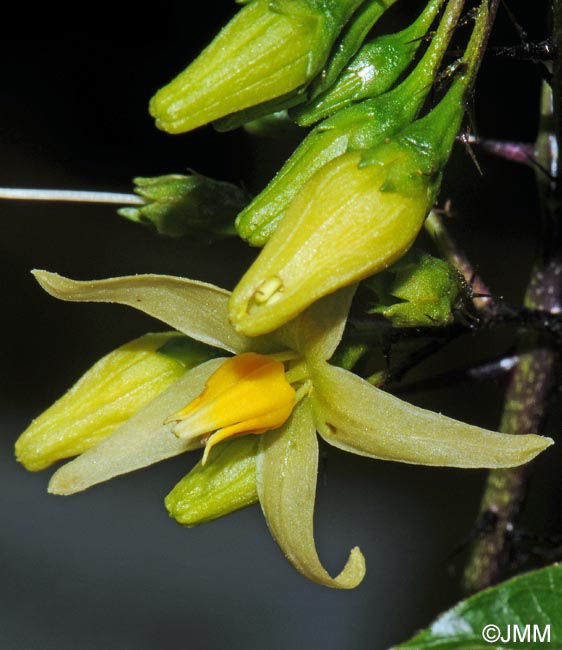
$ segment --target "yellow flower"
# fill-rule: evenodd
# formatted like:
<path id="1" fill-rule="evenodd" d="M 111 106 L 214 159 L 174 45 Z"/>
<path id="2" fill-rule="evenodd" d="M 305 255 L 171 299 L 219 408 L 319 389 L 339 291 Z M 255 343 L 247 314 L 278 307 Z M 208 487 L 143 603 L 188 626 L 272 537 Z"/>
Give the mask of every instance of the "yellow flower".
<path id="1" fill-rule="evenodd" d="M 285 369 L 282 363 L 268 356 L 254 353 L 243 353 L 228 360 L 215 371 L 207 381 L 202 393 L 176 414 L 170 416 L 165 422 L 177 422 L 172 431 L 180 438 L 188 440 L 215 432 L 205 437 L 204 465 L 212 447 L 219 442 L 240 434 L 260 434 L 283 425 L 292 412 L 295 399 L 295 391 L 285 377 Z"/>
<path id="2" fill-rule="evenodd" d="M 317 555 L 313 533 L 313 515 L 318 462 L 317 431 L 327 443 L 355 454 L 374 458 L 427 465 L 461 467 L 505 467 L 523 464 L 551 445 L 553 440 L 535 435 L 513 436 L 487 431 L 411 405 L 375 387 L 350 372 L 328 364 L 342 336 L 354 288 L 346 288 L 332 294 L 310 307 L 293 321 L 269 336 L 250 339 L 234 331 L 226 316 L 229 293 L 211 285 L 168 276 L 138 276 L 80 283 L 47 272 L 36 272 L 37 279 L 50 294 L 65 300 L 112 302 L 129 305 L 154 316 L 194 338 L 239 354 L 231 360 L 217 359 L 202 364 L 184 375 L 100 444 L 56 471 L 48 489 L 56 494 L 71 494 L 113 477 L 211 442 L 208 433 L 230 427 L 230 433 L 269 431 L 260 436 L 256 461 L 257 494 L 270 530 L 289 561 L 307 578 L 333 588 L 354 588 L 365 575 L 365 561 L 358 548 L 352 549 L 344 569 L 334 578 L 327 573 Z M 212 455 L 207 466 L 213 469 Z"/>
<path id="3" fill-rule="evenodd" d="M 430 181 L 413 184 L 406 192 L 384 187 L 390 172 L 410 157 L 407 150 L 397 151 L 390 149 L 390 160 L 361 167 L 361 152 L 346 153 L 326 164 L 307 181 L 290 205 L 279 225 L 256 260 L 233 291 L 230 307 L 230 316 L 235 329 L 251 336 L 273 331 L 301 312 L 314 301 L 343 286 L 353 283 L 386 268 L 404 254 L 412 244 L 422 226 L 433 201 L 432 187 Z"/>

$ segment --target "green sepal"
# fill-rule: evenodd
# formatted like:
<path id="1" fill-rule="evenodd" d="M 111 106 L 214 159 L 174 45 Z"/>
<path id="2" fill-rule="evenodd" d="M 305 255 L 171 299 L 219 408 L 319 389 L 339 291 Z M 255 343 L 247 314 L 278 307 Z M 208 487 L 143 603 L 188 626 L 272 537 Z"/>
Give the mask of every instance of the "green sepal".
<path id="1" fill-rule="evenodd" d="M 231 183 L 215 180 L 193 172 L 189 175 L 174 174 L 149 178 L 134 178 L 135 192 L 147 202 L 140 206 L 122 208 L 117 211 L 120 215 L 133 221 L 154 227 L 159 234 L 173 237 L 190 236 L 200 238 L 235 235 L 234 221 L 237 214 L 249 202 L 249 197 L 245 191 Z"/>
<path id="2" fill-rule="evenodd" d="M 333 365 L 338 366 L 347 370 L 351 370 L 358 362 L 369 350 L 369 345 L 362 343 L 356 343 L 352 344 L 340 345 L 329 362 Z"/>
<path id="3" fill-rule="evenodd" d="M 224 117 L 213 122 L 212 125 L 215 130 L 219 132 L 226 132 L 255 123 L 262 119 L 267 119 L 274 115 L 281 113 L 303 102 L 305 98 L 304 91 L 301 87 L 289 93 L 266 102 L 255 105 L 243 110 L 228 114 Z"/>
<path id="4" fill-rule="evenodd" d="M 402 31 L 381 36 L 363 45 L 357 54 L 342 71 L 332 86 L 316 96 L 310 101 L 300 105 L 291 111 L 291 116 L 301 126 L 309 126 L 358 101 L 376 97 L 389 90 L 412 61 L 436 15 L 445 0 L 432 0 L 414 22 Z"/>
<path id="5" fill-rule="evenodd" d="M 251 134 L 262 138 L 275 139 L 279 139 L 298 136 L 302 133 L 300 129 L 290 118 L 286 110 L 280 110 L 244 124 L 244 130 Z"/>
<path id="6" fill-rule="evenodd" d="M 459 305 L 462 296 L 463 280 L 456 270 L 448 263 L 421 250 L 413 249 L 388 269 L 366 280 L 365 284 L 376 296 L 375 305 L 368 309 L 368 313 L 381 315 L 388 319 L 396 327 L 438 327 L 450 324 L 454 319 L 454 311 Z"/>
<path id="7" fill-rule="evenodd" d="M 396 0 L 364 0 L 350 19 L 333 48 L 333 53 L 313 84 L 309 93 L 310 97 L 315 97 L 333 85 L 341 71 L 361 46 L 369 31 L 389 7 L 393 5 Z"/>
<path id="8" fill-rule="evenodd" d="M 235 439 L 226 441 L 213 448 L 205 465 L 200 460 L 192 469 L 173 489 L 165 498 L 165 505 L 171 517 L 184 526 L 191 527 L 226 515 L 232 512 L 256 503 L 258 499 L 256 481 L 256 458 L 259 442 L 259 436 L 248 435 Z"/>

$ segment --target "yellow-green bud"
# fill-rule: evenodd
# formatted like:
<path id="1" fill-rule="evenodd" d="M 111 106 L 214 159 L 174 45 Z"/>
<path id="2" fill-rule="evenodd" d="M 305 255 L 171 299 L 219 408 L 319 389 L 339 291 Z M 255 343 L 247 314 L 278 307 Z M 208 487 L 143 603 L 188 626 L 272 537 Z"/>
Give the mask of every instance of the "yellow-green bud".
<path id="1" fill-rule="evenodd" d="M 182 133 L 241 110 L 287 95 L 307 84 L 318 72 L 328 56 L 332 44 L 341 27 L 359 0 L 342 0 L 327 2 L 304 0 L 254 0 L 244 6 L 191 65 L 153 97 L 150 104 L 150 111 L 158 127 L 170 133 Z"/>
<path id="2" fill-rule="evenodd" d="M 454 319 L 454 309 L 460 302 L 463 283 L 462 278 L 456 270 L 444 260 L 432 256 L 420 250 L 412 250 L 387 270 L 368 279 L 366 285 L 376 294 L 376 302 L 369 312 L 381 315 L 390 320 L 395 327 L 438 327 L 450 324 Z"/>
<path id="3" fill-rule="evenodd" d="M 259 335 L 274 330 L 294 317 L 319 298 L 386 268 L 406 252 L 417 235 L 434 200 L 435 185 L 433 177 L 417 167 L 418 157 L 413 149 L 399 145 L 384 145 L 372 153 L 372 163 L 361 166 L 361 154 L 357 152 L 344 154 L 326 164 L 307 181 L 288 209 L 280 224 L 257 259 L 234 290 L 230 303 L 230 319 L 237 330 L 251 336 Z"/>
<path id="4" fill-rule="evenodd" d="M 59 460 L 80 454 L 110 435 L 116 428 L 158 395 L 189 369 L 210 358 L 212 349 L 175 332 L 145 335 L 116 349 L 95 363 L 67 393 L 33 421 L 26 431 L 17 440 L 15 449 L 17 458 L 28 470 L 41 470 Z"/>
<path id="5" fill-rule="evenodd" d="M 205 465 L 200 461 L 174 488 L 165 499 L 165 505 L 170 515 L 180 524 L 190 527 L 215 519 L 252 504 L 258 501 L 256 482 L 256 457 L 260 437 L 250 435 L 227 441 L 213 448 Z"/>

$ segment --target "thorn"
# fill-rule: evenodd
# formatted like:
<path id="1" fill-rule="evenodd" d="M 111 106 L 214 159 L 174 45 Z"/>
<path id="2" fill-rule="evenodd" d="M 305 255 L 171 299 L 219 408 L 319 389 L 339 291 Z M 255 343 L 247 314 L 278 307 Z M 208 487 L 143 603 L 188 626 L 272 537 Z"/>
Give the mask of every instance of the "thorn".
<path id="1" fill-rule="evenodd" d="M 483 171 L 477 159 L 473 148 L 471 142 L 470 138 L 471 132 L 471 127 L 469 127 L 466 132 L 460 135 L 460 140 L 464 145 L 467 153 L 471 159 L 477 170 L 480 176 L 484 175 Z M 471 122 L 473 118 L 472 113 L 472 108 L 470 109 L 471 115 L 470 120 Z"/>

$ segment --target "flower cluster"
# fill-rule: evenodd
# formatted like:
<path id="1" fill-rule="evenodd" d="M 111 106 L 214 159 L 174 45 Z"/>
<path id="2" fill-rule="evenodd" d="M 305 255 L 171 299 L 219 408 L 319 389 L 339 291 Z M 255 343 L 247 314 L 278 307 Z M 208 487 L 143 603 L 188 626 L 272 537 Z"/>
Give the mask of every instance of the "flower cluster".
<path id="1" fill-rule="evenodd" d="M 264 248 L 232 293 L 205 283 L 172 276 L 144 275 L 80 282 L 39 270 L 35 276 L 45 290 L 61 300 L 117 303 L 141 310 L 175 331 L 142 337 L 104 357 L 62 398 L 32 423 L 16 444 L 17 457 L 29 470 L 41 469 L 61 459 L 78 456 L 54 472 L 48 491 L 67 495 L 187 451 L 203 449 L 202 461 L 170 492 L 165 503 L 171 515 L 188 527 L 259 501 L 269 528 L 287 558 L 304 576 L 329 587 L 353 588 L 364 578 L 366 561 L 356 547 L 338 576 L 329 576 L 317 554 L 312 530 L 318 461 L 318 437 L 341 450 L 375 459 L 458 468 L 500 468 L 525 464 L 553 442 L 535 434 L 512 436 L 482 429 L 414 406 L 389 394 L 332 361 L 342 338 L 358 282 L 363 280 L 380 302 L 369 311 L 383 315 L 400 327 L 449 324 L 462 287 L 455 273 L 443 262 L 417 252 L 390 271 L 386 270 L 411 248 L 438 194 L 442 174 L 461 123 L 489 29 L 488 0 L 481 1 L 459 71 L 442 99 L 427 113 L 419 117 L 464 6 L 463 0 L 430 0 L 415 22 L 400 32 L 365 42 L 366 34 L 394 0 L 249 0 L 197 60 L 153 97 L 150 109 L 159 127 L 175 134 L 218 120 L 220 128 L 229 128 L 283 110 L 283 118 L 307 125 L 319 122 L 271 184 L 251 202 L 233 186 L 201 177 L 169 175 L 158 179 L 138 179 L 138 191 L 148 205 L 121 211 L 130 220 L 152 223 L 161 234 L 230 234 L 236 228 L 241 237 Z M 423 56 L 411 65 L 424 38 L 443 6 L 443 13 Z"/>

